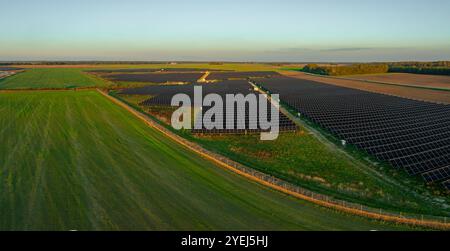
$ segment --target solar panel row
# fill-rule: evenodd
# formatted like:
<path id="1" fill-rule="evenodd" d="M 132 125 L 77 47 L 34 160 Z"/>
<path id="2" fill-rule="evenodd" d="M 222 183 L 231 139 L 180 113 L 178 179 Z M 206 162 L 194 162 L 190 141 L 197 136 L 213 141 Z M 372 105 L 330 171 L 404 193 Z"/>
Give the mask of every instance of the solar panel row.
<path id="1" fill-rule="evenodd" d="M 181 72 L 179 73 L 186 72 L 205 72 L 209 71 L 218 72 L 227 72 L 231 70 L 211 69 L 189 68 L 129 68 L 121 69 L 117 68 L 115 69 L 102 69 L 86 70 L 86 72 L 95 73 L 130 73 L 151 72 Z M 1 71 L 1 66 L 0 69 Z"/>
<path id="2" fill-rule="evenodd" d="M 209 80 L 227 80 L 238 79 L 259 78 L 266 78 L 274 76 L 280 76 L 280 74 L 276 72 L 268 71 L 256 71 L 254 72 L 213 72 L 206 78 Z"/>
<path id="3" fill-rule="evenodd" d="M 450 105 L 438 104 L 374 93 L 353 89 L 286 77 L 276 77 L 268 79 L 254 79 L 256 83 L 272 93 L 279 93 L 282 101 L 296 110 L 303 116 L 321 126 L 347 142 L 356 146 L 380 160 L 391 163 L 394 167 L 403 168 L 411 175 L 420 174 L 428 182 L 433 182 L 450 180 L 450 174 L 447 169 L 450 164 Z"/>
<path id="4" fill-rule="evenodd" d="M 105 77 L 112 81 L 133 82 L 141 82 L 156 83 L 179 82 L 187 82 L 192 83 L 197 81 L 203 74 L 201 73 L 134 73 L 132 74 L 123 73 L 119 74 L 112 74 Z"/>
<path id="5" fill-rule="evenodd" d="M 242 134 L 255 132 L 268 131 L 262 128 L 259 122 L 260 118 L 260 115 L 258 111 L 253 111 L 249 108 L 248 104 L 244 107 L 239 107 L 235 104 L 233 113 L 231 115 L 226 109 L 223 103 L 223 114 L 234 117 L 233 129 L 227 129 L 226 121 L 222 119 L 222 129 L 206 129 L 211 125 L 203 125 L 203 129 L 193 129 L 192 133 L 206 133 L 211 134 L 218 133 L 223 134 L 227 133 Z M 148 106 L 170 106 L 172 98 L 175 94 L 181 93 L 186 94 L 194 101 L 194 84 L 186 84 L 188 85 L 164 86 L 149 86 L 123 90 L 121 94 L 139 94 L 152 95 L 153 97 L 141 103 L 141 105 Z M 233 81 L 226 81 L 207 84 L 202 85 L 202 90 L 203 96 L 210 94 L 218 94 L 226 101 L 226 94 L 243 94 L 244 96 L 251 93 L 256 93 L 252 88 L 252 86 L 245 80 L 235 80 Z M 279 116 L 279 127 L 280 131 L 295 131 L 297 128 L 296 124 L 283 114 L 280 111 Z M 237 112 L 242 109 L 245 119 L 241 122 L 245 126 L 239 129 L 238 125 L 239 117 Z M 271 104 L 267 103 L 268 118 L 270 121 L 271 113 Z M 205 114 L 210 107 L 204 105 L 201 112 Z M 255 121 L 256 129 L 250 126 Z"/>

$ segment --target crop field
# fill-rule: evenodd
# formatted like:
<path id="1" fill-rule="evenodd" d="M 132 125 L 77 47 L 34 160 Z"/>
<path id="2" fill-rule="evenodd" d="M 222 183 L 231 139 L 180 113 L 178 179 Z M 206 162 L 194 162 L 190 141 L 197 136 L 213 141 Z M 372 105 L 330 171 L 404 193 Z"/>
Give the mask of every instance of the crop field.
<path id="1" fill-rule="evenodd" d="M 308 119 L 331 132 L 341 139 L 363 150 L 378 160 L 390 163 L 393 167 L 402 169 L 411 175 L 421 175 L 427 183 L 444 182 L 450 179 L 450 136 L 448 128 L 450 127 L 450 105 L 438 104 L 412 100 L 347 88 L 340 87 L 292 78 L 284 77 L 257 81 L 263 88 L 279 94 L 281 99 Z"/>
<path id="2" fill-rule="evenodd" d="M 450 91 L 450 76 L 428 75 L 421 74 L 399 73 L 386 73 L 388 74 L 358 75 L 347 76 L 344 78 L 350 78 L 362 80 L 366 80 L 379 82 L 384 83 L 390 83 L 408 86 L 412 86 L 432 88 L 436 88 L 447 89 Z"/>
<path id="3" fill-rule="evenodd" d="M 141 68 L 131 68 L 129 69 L 101 69 L 89 70 L 85 70 L 85 72 L 89 73 L 102 74 L 121 73 L 140 73 L 157 72 L 161 70 L 159 69 L 145 68 L 139 69 Z"/>
<path id="4" fill-rule="evenodd" d="M 34 68 L 32 69 L 27 69 L 23 72 L 7 78 L 0 80 L 0 89 L 46 89 L 65 88 L 88 87 L 102 87 L 107 86 L 107 82 L 89 75 L 83 72 L 79 69 L 57 68 Z"/>
<path id="5" fill-rule="evenodd" d="M 304 80 L 308 80 L 337 86 L 353 88 L 361 90 L 408 98 L 418 100 L 422 100 L 426 101 L 450 104 L 450 92 L 437 90 L 425 89 L 414 88 L 406 86 L 384 85 L 386 84 L 371 83 L 363 81 L 343 79 L 337 78 L 330 78 L 318 76 L 309 75 L 302 72 L 287 71 L 283 71 L 282 74 L 287 76 L 296 78 Z"/>
<path id="6" fill-rule="evenodd" d="M 1 138 L 0 159 L 1 167 L 0 230 L 118 230 L 178 229 L 183 230 L 237 230 L 252 229 L 331 230 L 406 229 L 406 227 L 384 224 L 346 215 L 317 207 L 261 186 L 220 168 L 178 145 L 140 121 L 131 114 L 94 91 L 17 92 L 0 93 L 0 111 Z"/>

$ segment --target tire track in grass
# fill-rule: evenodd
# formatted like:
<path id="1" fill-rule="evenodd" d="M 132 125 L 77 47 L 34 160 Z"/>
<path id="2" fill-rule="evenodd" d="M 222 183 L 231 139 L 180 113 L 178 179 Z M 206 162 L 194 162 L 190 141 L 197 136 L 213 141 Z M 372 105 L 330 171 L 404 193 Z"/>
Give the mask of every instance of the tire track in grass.
<path id="1" fill-rule="evenodd" d="M 85 125 L 81 126 L 79 114 L 75 114 L 73 107 L 76 109 L 77 113 L 82 110 L 79 102 L 68 104 L 67 99 L 66 100 L 66 119 L 69 126 L 67 132 L 69 137 L 69 141 L 73 149 L 71 158 L 75 159 L 71 162 L 75 167 L 77 175 L 77 178 L 80 182 L 80 187 L 86 200 L 87 214 L 88 220 L 94 229 L 101 229 L 109 220 L 106 216 L 106 212 L 98 202 L 97 198 L 101 198 L 94 185 L 92 184 L 84 170 L 84 166 L 88 166 L 85 160 L 86 154 L 84 153 L 84 149 L 80 143 L 81 137 L 75 128 L 79 128 L 79 130 L 83 130 L 91 132 Z M 90 122 L 88 120 L 81 122 Z"/>
<path id="2" fill-rule="evenodd" d="M 17 223 L 15 215 L 16 213 L 21 214 L 14 207 L 19 203 L 23 203 L 22 198 L 18 197 L 15 191 L 21 189 L 19 190 L 24 190 L 31 184 L 20 184 L 23 175 L 28 173 L 27 172 L 21 173 L 23 165 L 14 165 L 13 163 L 25 158 L 23 155 L 29 153 L 26 148 L 32 142 L 33 130 L 36 126 L 29 121 L 35 121 L 39 114 L 38 110 L 42 108 L 42 102 L 39 101 L 31 110 L 31 104 L 35 102 L 35 97 L 30 97 L 28 101 L 30 105 L 20 109 L 21 115 L 13 119 L 12 120 L 10 130 L 14 126 L 12 134 L 18 135 L 18 138 L 11 150 L 7 151 L 7 155 L 4 161 L 2 171 L 2 175 L 7 174 L 5 186 L 4 187 L 9 199 L 9 203 L 4 203 L 11 206 L 9 212 L 13 213 L 10 224 L 14 230 Z M 22 123 L 22 117 L 27 115 L 25 119 L 29 122 Z M 7 133 L 3 132 L 0 134 L 4 135 Z M 25 112 L 30 110 L 30 114 Z M 32 176 L 32 172 L 27 174 Z"/>
<path id="3" fill-rule="evenodd" d="M 138 128 L 135 124 L 132 128 L 137 132 L 139 132 L 139 137 L 148 139 L 147 141 L 156 147 L 161 151 L 167 153 L 169 157 L 182 166 L 188 167 L 192 162 L 189 157 L 184 151 L 176 152 L 176 153 L 159 137 L 153 134 L 145 133 L 142 128 Z M 175 185 L 185 177 L 179 174 L 179 171 L 170 169 L 165 169 L 165 176 L 161 180 L 173 181 L 171 182 L 166 182 L 159 184 L 163 187 L 170 188 L 170 194 L 164 190 L 160 191 L 168 196 L 176 194 L 182 197 L 186 191 L 194 187 L 192 186 L 184 187 L 183 189 Z M 204 183 L 209 189 L 222 194 L 228 194 L 217 185 L 218 181 L 214 181 L 207 178 L 204 173 L 200 169 L 188 168 L 184 168 L 183 172 L 187 174 L 186 176 L 199 178 L 201 184 Z M 196 205 L 200 208 L 206 208 L 209 206 L 199 197 L 189 197 L 190 202 Z M 174 200 L 171 203 L 173 207 L 177 207 L 187 212 L 194 213 L 193 209 L 188 206 L 184 206 L 184 204 Z M 208 228 L 204 221 L 199 221 L 196 223 Z M 130 116 L 129 114 L 120 113 L 122 117 L 126 118 Z M 192 179 L 184 179 L 188 183 L 192 183 Z M 143 156 L 144 159 L 149 156 L 147 152 L 147 156 Z M 208 191 L 202 190 L 203 193 Z M 229 204 L 223 206 L 231 206 Z M 189 218 L 189 215 L 185 216 Z"/>
<path id="4" fill-rule="evenodd" d="M 187 157 L 186 153 L 181 151 L 176 153 L 158 137 L 154 135 L 149 135 L 147 132 L 147 135 L 137 135 L 144 138 L 152 137 L 148 141 L 150 142 L 161 151 L 167 153 L 169 157 L 182 166 L 188 166 L 193 163 Z M 190 177 L 198 177 L 201 182 L 197 182 L 195 183 L 205 184 L 207 188 L 217 193 L 230 195 L 228 191 L 224 191 L 231 187 L 221 189 L 217 184 L 218 180 L 211 180 L 210 177 L 205 176 L 205 173 L 200 171 L 200 169 L 186 168 L 182 170 Z M 166 176 L 161 180 L 172 181 L 172 183 L 166 181 L 158 186 L 170 188 L 170 193 L 167 193 L 167 196 L 173 195 L 174 192 L 180 195 L 181 198 L 189 187 L 185 187 L 183 191 L 179 188 L 175 188 L 178 180 L 184 176 L 176 173 L 175 170 L 167 169 L 163 171 L 171 176 L 164 175 Z M 197 197 L 189 197 L 190 202 L 196 205 L 200 203 L 200 209 L 203 204 L 206 209 L 209 206 L 197 196 Z M 185 210 L 191 211 L 188 206 L 183 206 L 185 205 L 175 200 L 170 202 L 175 207 L 181 207 Z M 129 114 L 119 113 L 116 115 L 126 118 L 130 116 Z M 121 134 L 121 130 L 114 126 L 114 123 L 110 123 L 115 129 L 117 133 Z M 242 200 L 236 200 L 240 206 L 247 204 Z M 133 129 L 141 134 L 142 128 L 138 131 L 135 125 Z M 228 204 L 227 206 L 239 207 L 235 204 Z M 199 222 L 196 223 L 206 226 L 205 222 Z M 160 193 L 166 193 L 165 189 L 160 191 Z M 250 205 L 250 208 L 255 209 L 256 207 Z M 231 196 L 234 202 L 235 197 L 236 196 Z M 202 194 L 207 191 L 201 190 Z M 215 169 L 211 169 L 212 171 L 216 171 Z M 193 182 L 191 179 L 189 183 Z M 248 216 L 252 218 L 252 215 Z M 230 220 L 234 220 L 232 217 Z"/>
<path id="5" fill-rule="evenodd" d="M 36 154 L 35 167 L 33 182 L 31 185 L 31 190 L 29 195 L 28 204 L 28 211 L 26 216 L 25 227 L 29 228 L 30 224 L 32 224 L 35 218 L 33 214 L 37 201 L 37 197 L 44 196 L 42 192 L 42 187 L 45 182 L 45 172 L 47 171 L 44 165 L 45 161 L 45 157 L 49 155 L 49 148 L 52 143 L 52 141 L 50 137 L 51 123 L 54 122 L 53 117 L 53 108 L 55 104 L 55 100 L 51 99 L 49 102 L 47 107 L 43 107 L 44 112 L 47 116 L 47 120 L 44 127 L 40 127 L 39 134 L 43 133 L 39 138 L 41 142 L 41 146 Z M 42 111 L 39 112 L 42 114 Z"/>
<path id="6" fill-rule="evenodd" d="M 125 180 L 125 186 L 132 191 L 134 200 L 151 201 L 152 208 L 156 208 L 159 214 L 157 218 L 161 227 L 161 223 L 158 218 L 162 218 L 166 219 L 163 225 L 168 226 L 177 226 L 177 221 L 167 221 L 172 218 L 169 211 L 163 206 L 170 202 L 172 208 L 176 208 L 185 215 L 179 218 L 189 218 L 189 213 L 194 213 L 192 208 L 176 200 L 170 201 L 164 201 L 162 205 L 158 197 L 172 197 L 183 196 L 183 190 L 175 185 L 179 175 L 171 168 L 165 169 L 151 168 L 156 165 L 162 165 L 154 156 L 150 158 L 151 155 L 147 152 L 142 152 L 141 149 L 134 149 L 131 154 L 133 156 L 126 156 L 131 159 L 140 160 L 140 163 L 135 162 L 139 168 L 132 173 L 126 174 L 119 168 L 116 170 L 121 173 L 120 177 L 130 177 Z M 148 128 L 145 128 L 147 133 L 142 136 L 142 127 L 137 129 L 135 124 L 131 124 L 134 130 L 130 131 L 137 136 L 128 138 L 146 139 L 146 143 L 159 151 L 167 153 L 168 157 L 176 160 L 178 164 L 188 166 L 190 163 L 183 158 L 184 155 L 179 157 L 180 153 L 175 153 L 162 142 L 153 135 L 148 133 Z M 108 120 L 110 128 L 104 127 L 104 129 L 112 129 L 122 140 L 121 144 L 127 148 L 131 148 L 133 142 L 128 141 L 126 136 L 123 135 L 122 128 L 120 128 L 114 123 L 115 119 L 130 119 L 129 113 L 118 112 L 115 118 L 110 118 L 104 114 L 103 121 Z M 160 187 L 157 197 L 152 198 L 148 198 L 150 194 L 145 195 L 136 189 L 134 183 L 137 182 L 145 186 L 141 177 L 146 174 L 150 174 L 152 178 L 152 185 Z M 104 103 L 114 109 L 118 108 L 109 103 Z M 142 163 L 153 163 L 149 167 Z M 143 203 L 135 202 L 145 207 Z M 160 170 L 155 177 L 155 175 L 157 170 Z M 190 198 L 191 202 L 196 198 Z M 142 175 L 138 174 L 143 171 Z M 169 180 L 172 182 L 164 182 Z"/>
<path id="7" fill-rule="evenodd" d="M 104 112 L 102 108 L 97 105 L 92 99 L 87 99 L 82 103 L 88 106 L 91 111 L 90 113 L 83 113 L 79 115 L 80 120 L 83 121 L 86 127 L 86 131 L 89 131 L 92 136 L 90 142 L 85 142 L 85 145 L 95 145 L 95 149 L 99 152 L 98 156 L 103 156 L 93 164 L 101 168 L 87 170 L 86 177 L 90 177 L 94 180 L 94 177 L 107 177 L 111 179 L 110 186 L 111 191 L 117 196 L 110 197 L 108 201 L 96 199 L 96 205 L 103 205 L 101 211 L 105 211 L 103 219 L 110 217 L 103 208 L 112 206 L 110 204 L 125 205 L 129 208 L 139 208 L 139 210 L 145 210 L 146 207 L 136 201 L 136 190 L 133 183 L 129 182 L 126 178 L 126 174 L 122 171 L 124 164 L 116 161 L 117 158 L 123 159 L 123 152 L 115 150 L 117 146 L 107 145 L 105 138 L 106 136 L 113 137 L 116 133 L 111 131 L 111 129 L 108 125 L 110 117 L 103 117 Z M 104 124 L 101 131 L 99 131 L 97 126 L 99 121 Z M 146 222 L 145 218 L 140 217 L 137 221 L 140 222 Z M 92 183 L 92 186 L 98 186 L 99 183 Z M 159 218 L 155 215 L 153 215 L 154 220 Z M 122 201 L 118 201 L 118 197 L 122 197 Z M 128 163 L 132 166 L 137 163 Z M 124 192 L 123 197 L 118 195 Z M 95 113 L 95 117 L 89 116 Z M 147 214 L 152 213 L 147 210 Z M 120 227 L 116 226 L 114 228 L 118 229 Z M 84 109 L 83 107 L 79 107 L 79 109 Z M 120 182 L 116 182 L 117 178 Z M 126 188 L 126 192 L 122 191 Z M 122 222 L 126 222 L 125 218 Z M 143 201 L 144 196 L 141 196 Z M 122 138 L 126 138 L 124 135 Z M 122 209 L 127 210 L 127 208 Z"/>
<path id="8" fill-rule="evenodd" d="M 130 151 L 128 155 L 122 156 L 120 151 L 115 151 L 116 147 L 112 148 L 110 145 L 106 145 L 103 140 L 104 136 L 117 137 L 121 142 L 127 142 L 128 140 L 121 130 L 111 121 L 115 119 L 108 116 L 99 104 L 91 99 L 87 100 L 90 108 L 96 113 L 96 118 L 88 117 L 85 113 L 83 120 L 85 121 L 89 121 L 90 132 L 95 134 L 93 137 L 98 145 L 96 149 L 101 149 L 101 156 L 105 156 L 103 161 L 104 165 L 101 166 L 107 166 L 111 173 L 104 173 L 104 175 L 116 179 L 121 183 L 114 182 L 115 188 L 120 192 L 124 193 L 123 189 L 125 188 L 127 196 L 125 196 L 126 200 L 123 204 L 127 204 L 129 206 L 127 207 L 138 208 L 153 220 L 151 221 L 158 221 L 155 225 L 160 225 L 164 222 L 159 221 L 158 222 L 159 217 L 148 209 L 148 205 L 142 202 L 151 200 L 143 194 L 142 194 L 132 181 L 128 178 L 129 174 L 124 172 L 123 163 L 122 164 L 117 161 L 117 157 L 123 160 L 130 161 L 129 166 L 142 166 L 144 162 L 139 163 L 139 158 L 135 155 L 135 151 Z M 100 133 L 95 126 L 96 120 L 101 120 L 104 124 Z M 137 221 L 144 222 L 148 222 L 145 217 L 134 214 L 133 217 L 138 217 Z M 131 144 L 127 144 L 125 148 L 131 148 Z M 109 151 L 103 150 L 105 149 L 109 149 Z M 117 116 L 121 116 L 118 113 Z M 117 144 L 122 145 L 122 143 Z"/>

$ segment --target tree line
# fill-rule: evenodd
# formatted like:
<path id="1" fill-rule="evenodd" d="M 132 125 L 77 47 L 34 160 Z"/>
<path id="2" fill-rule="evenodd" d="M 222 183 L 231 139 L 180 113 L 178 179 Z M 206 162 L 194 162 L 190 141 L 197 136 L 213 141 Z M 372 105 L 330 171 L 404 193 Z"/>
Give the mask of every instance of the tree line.
<path id="1" fill-rule="evenodd" d="M 334 76 L 364 74 L 385 73 L 389 71 L 389 66 L 386 64 L 363 64 L 341 65 L 334 65 L 320 66 L 316 64 L 307 64 L 303 69 L 303 71 L 316 74 Z"/>
<path id="2" fill-rule="evenodd" d="M 393 62 L 387 63 L 389 66 L 394 67 L 407 67 L 426 68 L 450 68 L 450 61 L 442 61 L 426 62 L 410 61 L 407 61 L 403 62 Z"/>
<path id="3" fill-rule="evenodd" d="M 334 76 L 352 75 L 363 74 L 372 74 L 392 72 L 397 73 L 429 74 L 434 75 L 450 75 L 450 61 L 421 62 L 416 62 L 413 61 L 409 62 L 396 62 L 382 63 L 362 64 L 340 65 L 330 65 L 320 66 L 316 64 L 308 64 L 301 70 L 303 71 L 316 74 Z"/>
<path id="4" fill-rule="evenodd" d="M 397 62 L 389 64 L 389 72 L 408 73 L 420 74 L 443 75 L 450 75 L 450 61 L 437 61 L 435 62 Z"/>
<path id="5" fill-rule="evenodd" d="M 390 67 L 388 72 L 401 73 L 406 73 L 421 74 L 440 75 L 450 75 L 450 68 L 438 67 L 395 67 Z"/>

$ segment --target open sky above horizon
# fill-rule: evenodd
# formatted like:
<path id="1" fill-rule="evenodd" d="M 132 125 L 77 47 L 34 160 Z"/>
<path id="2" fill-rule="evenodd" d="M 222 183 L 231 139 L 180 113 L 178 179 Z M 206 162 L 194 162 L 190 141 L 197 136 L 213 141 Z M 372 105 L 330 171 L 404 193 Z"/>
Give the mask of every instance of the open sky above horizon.
<path id="1" fill-rule="evenodd" d="M 286 0 L 208 0 L 167 0 L 163 1 L 143 0 L 79 0 L 75 1 L 61 0 L 0 0 L 2 11 L 0 18 L 0 61 L 25 60 L 131 60 L 240 61 L 333 61 L 337 62 L 356 61 L 444 60 L 450 60 L 450 0 L 398 0 L 394 1 L 382 0 L 324 0 L 318 1 Z"/>

